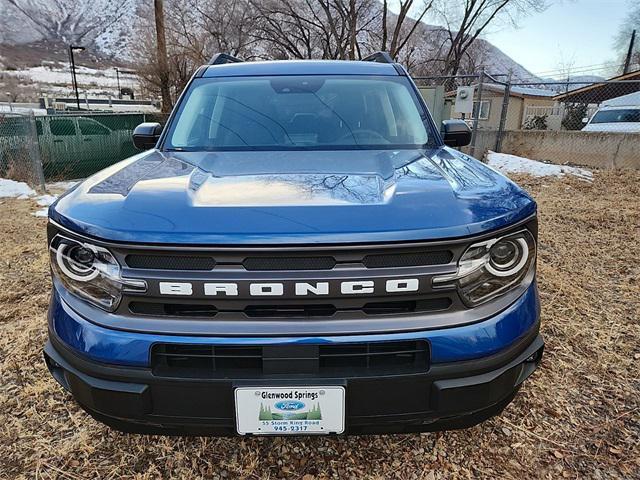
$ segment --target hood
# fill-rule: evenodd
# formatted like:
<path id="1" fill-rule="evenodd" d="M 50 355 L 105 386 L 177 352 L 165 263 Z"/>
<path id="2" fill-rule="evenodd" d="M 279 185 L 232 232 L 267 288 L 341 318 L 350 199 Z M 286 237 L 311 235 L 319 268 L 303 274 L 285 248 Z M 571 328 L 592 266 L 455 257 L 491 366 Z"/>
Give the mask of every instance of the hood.
<path id="1" fill-rule="evenodd" d="M 480 162 L 449 148 L 444 147 L 428 150 L 368 151 L 188 152 L 148 151 L 112 166 L 87 179 L 52 205 L 49 213 L 52 220 L 77 232 L 106 240 L 130 242 L 168 244 L 172 243 L 234 245 L 238 244 L 355 243 L 441 239 L 466 236 L 503 227 L 535 213 L 535 202 L 515 184 Z"/>

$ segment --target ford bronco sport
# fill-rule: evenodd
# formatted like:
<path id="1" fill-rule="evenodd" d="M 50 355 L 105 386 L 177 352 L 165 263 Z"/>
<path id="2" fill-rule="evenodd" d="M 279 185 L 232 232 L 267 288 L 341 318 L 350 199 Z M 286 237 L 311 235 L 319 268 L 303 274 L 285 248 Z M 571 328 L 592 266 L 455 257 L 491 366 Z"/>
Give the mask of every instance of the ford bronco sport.
<path id="1" fill-rule="evenodd" d="M 221 53 L 194 74 L 165 126 L 142 123 L 134 132 L 134 144 L 145 151 L 95 174 L 61 197 L 49 210 L 48 237 L 53 281 L 45 359 L 53 377 L 95 418 L 121 431 L 180 435 L 343 434 L 410 432 L 466 428 L 501 412 L 542 359 L 543 341 L 539 333 L 539 302 L 535 277 L 537 225 L 535 202 L 520 187 L 478 161 L 452 148 L 469 144 L 470 132 L 463 122 L 450 120 L 438 130 L 408 73 L 383 52 L 362 61 L 293 61 L 243 62 Z"/>

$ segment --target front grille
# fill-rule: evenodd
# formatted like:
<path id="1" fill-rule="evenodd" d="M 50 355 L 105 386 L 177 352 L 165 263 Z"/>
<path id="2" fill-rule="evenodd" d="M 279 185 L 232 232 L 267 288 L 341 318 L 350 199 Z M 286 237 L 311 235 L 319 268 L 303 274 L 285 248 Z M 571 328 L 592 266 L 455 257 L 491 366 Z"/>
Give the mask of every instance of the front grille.
<path id="1" fill-rule="evenodd" d="M 340 312 L 359 312 L 368 315 L 383 315 L 443 311 L 448 309 L 452 302 L 447 296 L 427 299 L 406 301 L 401 300 L 377 302 L 370 302 L 357 306 L 338 307 L 333 304 L 255 304 L 236 310 L 225 308 L 220 308 L 207 303 L 192 303 L 188 304 L 133 301 L 129 303 L 129 310 L 136 315 L 184 317 L 213 317 L 220 313 L 241 313 L 250 318 L 329 318 Z"/>
<path id="2" fill-rule="evenodd" d="M 316 322 L 320 330 L 327 328 L 321 321 L 347 321 L 387 316 L 404 316 L 403 321 L 410 322 L 419 315 L 456 314 L 466 308 L 454 290 L 434 289 L 431 276 L 454 273 L 456 262 L 466 247 L 463 243 L 443 244 L 416 243 L 364 245 L 255 246 L 185 247 L 148 247 L 143 250 L 135 246 L 112 248 L 118 260 L 127 266 L 126 276 L 147 281 L 146 293 L 126 292 L 117 312 L 124 315 L 146 317 L 146 321 L 161 322 L 166 319 L 207 320 L 200 323 L 205 329 L 224 323 L 224 328 L 272 332 L 271 325 L 287 320 L 287 328 L 310 330 L 303 322 Z M 176 284 L 175 290 L 168 294 L 164 284 Z M 166 328 L 159 322 L 158 328 Z"/>
<path id="3" fill-rule="evenodd" d="M 267 375 L 285 375 L 300 374 L 327 377 L 366 376 L 389 374 L 401 374 L 420 373 L 428 370 L 429 358 L 429 344 L 425 341 L 393 341 L 320 345 L 226 346 L 200 345 L 157 344 L 153 346 L 151 355 L 153 374 L 159 376 L 189 378 L 259 377 Z"/>

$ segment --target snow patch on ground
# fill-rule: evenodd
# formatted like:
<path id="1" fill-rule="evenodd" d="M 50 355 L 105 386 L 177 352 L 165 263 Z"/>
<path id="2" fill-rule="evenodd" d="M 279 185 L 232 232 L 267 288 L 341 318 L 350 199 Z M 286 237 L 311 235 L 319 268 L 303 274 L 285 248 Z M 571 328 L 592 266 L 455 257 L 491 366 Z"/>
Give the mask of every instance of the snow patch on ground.
<path id="1" fill-rule="evenodd" d="M 59 195 L 52 195 L 47 194 L 37 197 L 36 200 L 37 204 L 45 208 L 40 209 L 33 213 L 34 216 L 39 217 L 48 217 L 48 210 L 50 205 L 54 203 L 57 199 Z"/>
<path id="2" fill-rule="evenodd" d="M 48 216 L 48 208 L 50 207 L 45 207 L 31 214 L 37 217 L 42 217 L 47 218 Z"/>
<path id="3" fill-rule="evenodd" d="M 59 195 L 46 194 L 38 196 L 35 190 L 31 189 L 25 182 L 18 182 L 13 180 L 0 178 L 0 198 L 14 198 L 22 200 L 27 199 L 35 200 L 38 205 L 45 208 L 40 209 L 32 214 L 38 217 L 48 217 L 48 207 L 56 201 Z"/>
<path id="4" fill-rule="evenodd" d="M 39 83 L 65 85 L 68 85 L 70 81 L 70 69 L 67 65 L 51 66 L 41 66 L 12 70 L 5 70 L 1 72 L 9 76 L 29 78 L 33 82 Z M 118 83 L 118 77 L 114 68 L 98 69 L 80 66 L 76 66 L 76 78 L 80 89 L 86 86 L 101 87 L 117 87 Z M 139 87 L 138 77 L 136 75 L 127 73 L 119 73 L 120 86 Z"/>
<path id="5" fill-rule="evenodd" d="M 40 196 L 36 198 L 37 204 L 41 206 L 47 206 L 47 207 L 54 203 L 57 199 L 57 195 L 52 195 L 46 194 Z"/>
<path id="6" fill-rule="evenodd" d="M 32 189 L 24 182 L 18 182 L 13 180 L 0 178 L 0 197 L 3 198 L 9 197 L 22 198 L 27 198 L 37 193 Z"/>
<path id="7" fill-rule="evenodd" d="M 556 177 L 561 177 L 565 175 L 572 175 L 590 181 L 594 178 L 591 171 L 581 168 L 562 165 L 550 164 L 514 155 L 488 151 L 487 156 L 487 164 L 502 173 L 522 173 L 534 176 L 541 177 L 551 176 Z"/>

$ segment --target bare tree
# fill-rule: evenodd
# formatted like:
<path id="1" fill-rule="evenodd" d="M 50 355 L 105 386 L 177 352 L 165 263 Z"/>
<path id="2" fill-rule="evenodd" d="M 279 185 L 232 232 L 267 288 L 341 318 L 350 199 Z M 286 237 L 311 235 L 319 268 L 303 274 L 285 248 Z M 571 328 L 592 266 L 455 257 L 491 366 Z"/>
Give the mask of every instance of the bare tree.
<path id="1" fill-rule="evenodd" d="M 259 39 L 271 47 L 267 51 L 274 50 L 280 53 L 279 57 L 292 58 L 311 58 L 358 59 L 375 50 L 384 50 L 389 52 L 393 58 L 398 58 L 409 42 L 419 29 L 422 21 L 431 7 L 434 1 L 414 0 L 400 0 L 398 4 L 400 9 L 397 15 L 392 13 L 386 0 L 382 3 L 376 0 L 249 0 L 253 8 L 258 12 L 260 19 L 258 31 Z M 415 8 L 418 16 L 412 19 L 408 14 Z"/>
<path id="2" fill-rule="evenodd" d="M 39 95 L 38 85 L 33 82 L 30 78 L 26 77 L 12 75 L 7 73 L 0 74 L 0 87 L 2 92 L 6 93 L 7 97 L 10 102 L 19 102 L 36 101 Z"/>
<path id="3" fill-rule="evenodd" d="M 253 58 L 253 49 L 256 45 L 257 41 L 254 35 L 257 16 L 246 0 L 173 0 L 167 12 L 168 23 L 167 28 L 172 31 L 172 35 L 182 50 L 192 59 L 200 64 L 205 63 L 215 52 L 225 52 L 235 56 L 246 58 Z"/>
<path id="4" fill-rule="evenodd" d="M 629 48 L 632 32 L 636 30 L 635 44 L 631 52 L 630 67 L 630 71 L 640 68 L 640 4 L 634 4 L 629 10 L 614 40 L 614 46 L 618 54 L 619 61 L 620 65 L 619 71 L 622 72 L 624 62 Z"/>
<path id="5" fill-rule="evenodd" d="M 515 24 L 516 19 L 534 12 L 541 12 L 548 7 L 546 0 L 460 0 L 453 2 L 449 0 L 439 0 L 436 9 L 438 17 L 446 27 L 438 31 L 443 34 L 442 53 L 438 59 L 442 64 L 441 73 L 448 75 L 456 75 L 469 49 L 485 30 L 499 19 L 506 20 Z"/>
<path id="6" fill-rule="evenodd" d="M 260 58 L 293 59 L 359 59 L 376 50 L 386 50 L 413 73 L 436 73 L 455 74 L 462 68 L 475 70 L 486 56 L 488 45 L 478 37 L 498 18 L 509 20 L 516 14 L 544 8 L 545 0 L 395 0 L 395 10 L 390 9 L 390 0 L 173 0 L 166 4 L 165 16 L 169 79 L 173 93 L 177 95 L 197 66 L 206 63 L 215 52 L 225 52 L 247 59 Z M 138 42 L 141 52 L 136 56 L 145 60 L 139 71 L 151 91 L 159 91 L 159 76 L 161 69 L 152 50 L 153 38 L 149 34 L 149 18 L 142 30 L 144 41 Z M 423 19 L 435 13 L 450 28 L 428 26 Z"/>
<path id="7" fill-rule="evenodd" d="M 410 26 L 407 27 L 406 23 L 409 12 L 416 2 L 413 0 L 398 0 L 399 12 L 390 26 L 389 16 L 388 0 L 383 0 L 382 13 L 382 23 L 381 28 L 382 32 L 381 47 L 381 51 L 388 51 L 392 58 L 397 58 L 399 54 L 405 47 L 433 5 L 433 1 L 425 2 L 419 8 L 419 12 L 418 17 L 409 21 Z M 391 38 L 389 38 L 389 32 L 391 29 Z"/>
<path id="8" fill-rule="evenodd" d="M 132 0 L 97 1 L 93 0 L 49 0 L 44 2 L 40 0 L 0 0 L 0 4 L 5 3 L 21 14 L 46 40 L 59 40 L 66 44 L 92 41 L 99 35 L 118 22 L 129 10 Z"/>
<path id="9" fill-rule="evenodd" d="M 177 98 L 194 71 L 202 62 L 193 60 L 180 47 L 176 38 L 171 30 L 166 30 L 167 62 L 165 69 L 159 65 L 157 53 L 156 31 L 153 18 L 145 18 L 136 31 L 136 39 L 134 56 L 144 60 L 138 63 L 137 73 L 141 81 L 141 85 L 146 95 L 161 96 L 162 78 L 162 72 L 168 72 L 168 80 L 169 88 L 172 98 Z"/>
<path id="10" fill-rule="evenodd" d="M 250 0 L 251 5 L 258 14 L 259 18 L 256 38 L 265 46 L 266 54 L 272 53 L 277 58 L 335 58 L 344 59 L 356 56 L 359 16 L 373 0 Z"/>

